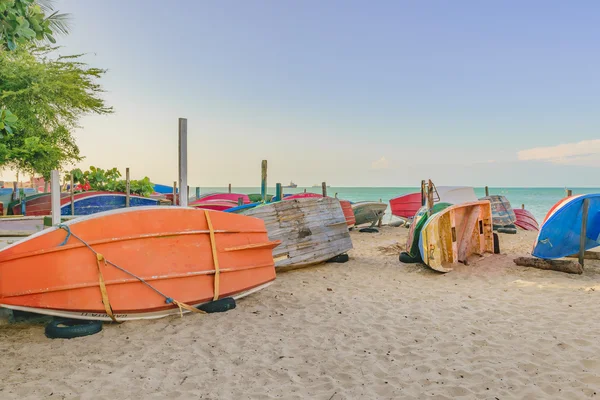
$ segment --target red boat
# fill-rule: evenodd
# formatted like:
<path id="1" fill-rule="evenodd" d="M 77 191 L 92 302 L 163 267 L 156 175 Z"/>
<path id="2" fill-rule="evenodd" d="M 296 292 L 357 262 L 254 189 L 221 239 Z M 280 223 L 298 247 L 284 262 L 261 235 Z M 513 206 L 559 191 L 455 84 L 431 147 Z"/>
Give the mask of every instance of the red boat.
<path id="1" fill-rule="evenodd" d="M 286 196 L 285 195 L 284 200 L 288 200 L 304 198 L 319 198 L 324 197 L 320 194 L 312 193 L 299 193 L 288 196 Z"/>
<path id="2" fill-rule="evenodd" d="M 397 197 L 389 201 L 391 209 L 393 215 L 403 218 L 413 218 L 419 209 L 422 205 L 421 193 L 417 192 Z"/>
<path id="3" fill-rule="evenodd" d="M 515 225 L 525 230 L 532 231 L 539 231 L 539 225 L 537 221 L 533 215 L 528 211 L 524 209 L 518 209 L 513 209 L 516 216 L 516 220 Z"/>
<path id="4" fill-rule="evenodd" d="M 236 201 L 218 199 L 210 200 L 206 200 L 201 199 L 190 204 L 190 206 L 197 208 L 212 210 L 219 211 L 223 211 L 238 206 L 238 202 Z"/>
<path id="5" fill-rule="evenodd" d="M 353 227 L 356 223 L 356 221 L 351 202 L 346 200 L 340 200 L 340 204 L 344 213 L 344 214 L 348 227 Z"/>

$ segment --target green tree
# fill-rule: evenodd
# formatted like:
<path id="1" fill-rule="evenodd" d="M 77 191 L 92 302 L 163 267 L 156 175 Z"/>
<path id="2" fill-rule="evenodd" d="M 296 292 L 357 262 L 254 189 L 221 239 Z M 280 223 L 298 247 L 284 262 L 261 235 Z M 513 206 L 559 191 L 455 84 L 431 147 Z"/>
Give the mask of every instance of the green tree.
<path id="1" fill-rule="evenodd" d="M 22 46 L 13 51 L 0 51 L 0 106 L 12 112 L 19 117 L 14 123 L 12 129 L 5 131 L 0 140 L 0 167 L 5 166 L 29 173 L 39 173 L 48 178 L 52 169 L 58 169 L 68 163 L 81 160 L 80 154 L 72 133 L 77 126 L 80 117 L 88 113 L 101 114 L 112 114 L 112 108 L 107 106 L 101 96 L 103 91 L 97 80 L 104 74 L 106 70 L 89 67 L 80 60 L 80 55 L 70 56 L 52 56 L 57 48 L 45 47 L 39 48 Z"/>

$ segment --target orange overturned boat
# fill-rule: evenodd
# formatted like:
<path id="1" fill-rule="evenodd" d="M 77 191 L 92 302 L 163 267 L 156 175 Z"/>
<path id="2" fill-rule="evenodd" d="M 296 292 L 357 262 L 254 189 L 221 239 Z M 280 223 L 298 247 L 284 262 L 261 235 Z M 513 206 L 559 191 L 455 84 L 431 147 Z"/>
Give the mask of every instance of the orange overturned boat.
<path id="1" fill-rule="evenodd" d="M 239 298 L 268 286 L 276 278 L 272 250 L 279 242 L 269 241 L 264 222 L 256 218 L 214 211 L 165 206 L 119 209 L 78 218 L 35 234 L 0 251 L 0 306 L 12 309 L 63 317 L 90 320 L 119 321 L 156 318 L 188 311 L 202 304 L 225 297 Z"/>

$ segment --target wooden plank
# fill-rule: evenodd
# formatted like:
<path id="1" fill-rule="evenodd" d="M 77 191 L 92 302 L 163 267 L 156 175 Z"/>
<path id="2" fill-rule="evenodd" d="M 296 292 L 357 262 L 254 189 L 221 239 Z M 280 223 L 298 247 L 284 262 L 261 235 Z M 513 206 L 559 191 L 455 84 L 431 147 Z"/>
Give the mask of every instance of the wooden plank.
<path id="1" fill-rule="evenodd" d="M 582 222 L 580 234 L 580 244 L 579 255 L 578 260 L 579 258 L 579 263 L 583 269 L 584 263 L 585 247 L 587 231 L 587 223 L 589 208 L 589 198 L 585 198 L 583 202 L 582 211 Z"/>
<path id="2" fill-rule="evenodd" d="M 583 267 L 579 264 L 575 262 L 567 260 L 547 260 L 531 257 L 519 257 L 514 260 L 515 264 L 522 266 L 531 267 L 546 270 L 551 270 L 568 273 L 575 274 L 583 274 Z"/>
<path id="3" fill-rule="evenodd" d="M 130 170 L 128 166 L 126 169 L 126 201 L 125 205 L 126 207 L 130 207 L 130 190 L 131 192 L 130 183 Z"/>
<path id="4" fill-rule="evenodd" d="M 59 170 L 51 170 L 51 204 L 52 226 L 60 224 L 61 210 L 60 203 L 60 199 L 61 195 L 60 191 Z"/>
<path id="5" fill-rule="evenodd" d="M 179 205 L 183 207 L 188 207 L 188 198 L 187 167 L 187 118 L 179 118 L 179 183 Z"/>
<path id="6" fill-rule="evenodd" d="M 327 197 L 327 187 L 326 182 L 322 182 L 322 193 L 323 197 Z"/>
<path id="7" fill-rule="evenodd" d="M 267 188 L 267 160 L 262 160 L 261 167 L 261 194 L 262 202 L 266 202 Z"/>
<path id="8" fill-rule="evenodd" d="M 70 174 L 70 200 L 71 204 L 70 207 L 72 217 L 74 215 L 75 215 L 74 193 L 74 176 L 72 171 Z"/>

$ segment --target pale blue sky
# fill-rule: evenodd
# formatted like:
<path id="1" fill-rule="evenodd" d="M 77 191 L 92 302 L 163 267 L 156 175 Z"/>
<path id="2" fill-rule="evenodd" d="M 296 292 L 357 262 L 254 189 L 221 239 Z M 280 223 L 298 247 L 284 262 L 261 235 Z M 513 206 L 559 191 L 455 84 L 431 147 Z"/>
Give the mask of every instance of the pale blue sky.
<path id="1" fill-rule="evenodd" d="M 110 70 L 103 81 L 107 99 L 117 112 L 109 117 L 85 117 L 77 137 L 86 160 L 82 165 L 131 167 L 134 176 L 147 175 L 156 182 L 170 183 L 177 178 L 177 117 L 188 117 L 189 133 L 190 185 L 211 186 L 220 185 L 255 186 L 260 182 L 260 159 L 269 159 L 269 183 L 294 181 L 303 186 L 326 180 L 336 186 L 417 186 L 421 179 L 432 178 L 439 185 L 552 186 L 598 186 L 600 169 L 600 3 L 592 1 L 509 1 L 503 2 L 459 1 L 410 2 L 406 1 L 239 1 L 235 2 L 131 0 L 58 0 L 57 9 L 72 14 L 72 35 L 59 40 L 65 54 L 85 52 L 88 63 Z M 518 151 L 567 144 L 567 146 L 523 152 Z"/>

